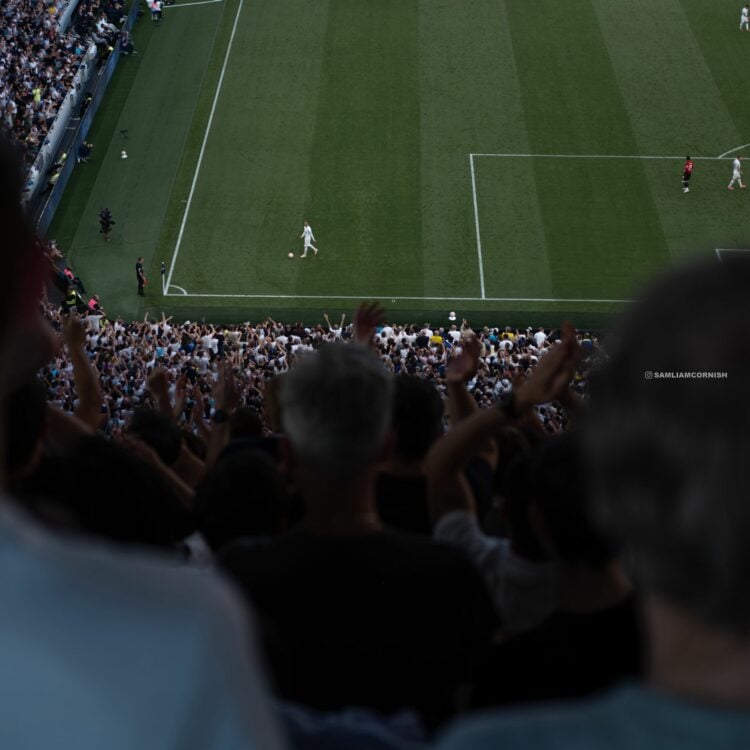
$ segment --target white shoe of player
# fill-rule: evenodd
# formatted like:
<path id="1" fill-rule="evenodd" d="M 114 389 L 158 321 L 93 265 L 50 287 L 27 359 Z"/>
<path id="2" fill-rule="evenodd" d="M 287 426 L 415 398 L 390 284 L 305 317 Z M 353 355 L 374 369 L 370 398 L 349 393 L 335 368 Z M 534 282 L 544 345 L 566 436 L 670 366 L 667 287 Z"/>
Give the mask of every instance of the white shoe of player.
<path id="1" fill-rule="evenodd" d="M 313 248 L 314 250 L 314 254 L 316 255 L 318 254 L 318 250 L 317 248 Z"/>
<path id="2" fill-rule="evenodd" d="M 687 193 L 689 192 L 689 188 L 683 188 L 683 193 Z"/>

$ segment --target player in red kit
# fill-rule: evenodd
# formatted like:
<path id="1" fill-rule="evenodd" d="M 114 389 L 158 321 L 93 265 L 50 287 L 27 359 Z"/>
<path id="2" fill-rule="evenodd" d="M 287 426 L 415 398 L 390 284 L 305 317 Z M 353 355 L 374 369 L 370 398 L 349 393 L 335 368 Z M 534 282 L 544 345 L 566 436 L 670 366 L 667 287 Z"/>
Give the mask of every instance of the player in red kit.
<path id="1" fill-rule="evenodd" d="M 686 157 L 686 161 L 684 165 L 682 182 L 683 186 L 683 193 L 689 192 L 689 184 L 693 169 L 693 163 L 689 155 Z"/>

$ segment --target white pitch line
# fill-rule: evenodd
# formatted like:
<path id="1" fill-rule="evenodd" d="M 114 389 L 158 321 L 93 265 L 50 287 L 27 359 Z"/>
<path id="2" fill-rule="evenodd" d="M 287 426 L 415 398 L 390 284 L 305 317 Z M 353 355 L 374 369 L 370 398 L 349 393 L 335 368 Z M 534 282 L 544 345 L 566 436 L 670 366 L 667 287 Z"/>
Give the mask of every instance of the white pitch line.
<path id="1" fill-rule="evenodd" d="M 721 253 L 730 252 L 750 252 L 750 249 L 746 248 L 716 248 L 715 251 L 717 257 L 720 262 L 721 260 Z"/>
<path id="2" fill-rule="evenodd" d="M 222 2 L 224 0 L 199 0 L 196 2 L 181 3 L 172 5 L 165 5 L 164 8 L 174 9 L 184 7 L 189 7 L 199 5 L 209 4 Z"/>
<path id="3" fill-rule="evenodd" d="M 244 0 L 239 0 L 238 7 L 216 89 L 197 163 L 181 224 L 166 283 L 167 289 L 170 287 L 176 261 L 183 236 L 188 216 L 207 143 L 223 81 Z"/>
<path id="4" fill-rule="evenodd" d="M 522 153 L 471 153 L 471 157 L 523 158 L 575 159 L 602 159 L 625 160 L 685 160 L 684 156 L 631 155 L 610 155 L 574 154 L 544 154 Z M 723 155 L 719 157 L 693 157 L 692 161 L 715 160 L 719 160 L 723 158 Z"/>
<path id="5" fill-rule="evenodd" d="M 716 158 L 721 159 L 731 154 L 750 146 L 750 144 L 744 144 L 744 145 L 737 147 L 726 152 L 718 157 Z"/>
<path id="6" fill-rule="evenodd" d="M 480 227 L 478 213 L 478 206 L 476 189 L 475 172 L 473 156 L 474 155 L 470 154 L 470 165 L 473 199 L 478 259 L 479 265 L 481 299 L 485 299 L 485 289 L 481 240 L 480 235 Z"/>
<path id="7" fill-rule="evenodd" d="M 268 299 L 299 299 L 322 300 L 361 300 L 374 299 L 398 301 L 432 301 L 455 302 L 526 302 L 561 303 L 629 304 L 633 300 L 617 299 L 583 299 L 561 298 L 514 298 L 492 297 L 468 297 L 464 298 L 448 297 L 433 297 L 374 295 L 312 295 L 236 294 L 202 293 L 190 293 L 186 295 L 168 293 L 166 296 L 180 297 L 215 298 Z"/>

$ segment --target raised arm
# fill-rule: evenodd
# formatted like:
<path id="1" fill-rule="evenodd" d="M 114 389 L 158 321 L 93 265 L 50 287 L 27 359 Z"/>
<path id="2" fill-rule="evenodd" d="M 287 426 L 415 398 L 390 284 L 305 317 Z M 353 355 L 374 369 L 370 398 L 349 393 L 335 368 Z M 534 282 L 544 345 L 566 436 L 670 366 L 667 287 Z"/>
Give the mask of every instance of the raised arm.
<path id="1" fill-rule="evenodd" d="M 230 362 L 222 362 L 219 366 L 219 376 L 214 387 L 214 393 L 215 409 L 206 461 L 206 466 L 209 470 L 214 465 L 222 451 L 229 441 L 229 417 L 239 403 L 239 394 L 235 383 L 233 370 Z"/>
<path id="2" fill-rule="evenodd" d="M 575 330 L 567 323 L 563 330 L 563 339 L 542 358 L 529 377 L 514 390 L 510 400 L 501 407 L 476 411 L 458 424 L 441 440 L 434 444 L 427 457 L 428 494 L 432 512 L 436 519 L 455 509 L 475 513 L 474 500 L 470 486 L 463 473 L 465 462 L 489 440 L 495 437 L 506 427 L 523 419 L 535 405 L 555 400 L 568 385 L 575 371 L 575 367 L 581 356 L 581 349 L 575 337 Z"/>
<path id="3" fill-rule="evenodd" d="M 385 308 L 377 302 L 363 302 L 359 306 L 355 314 L 353 339 L 355 343 L 363 344 L 369 347 L 373 346 L 373 339 L 377 326 L 383 323 L 385 316 Z"/>
<path id="4" fill-rule="evenodd" d="M 157 409 L 171 418 L 173 418 L 172 406 L 169 399 L 167 373 L 162 367 L 156 367 L 148 378 L 146 382 L 147 387 L 156 401 Z"/>
<path id="5" fill-rule="evenodd" d="M 67 317 L 63 324 L 63 339 L 69 354 L 73 368 L 74 381 L 78 399 L 78 405 L 74 413 L 81 422 L 95 431 L 100 427 L 102 420 L 101 406 L 103 401 L 98 375 L 91 363 L 84 349 L 85 333 L 83 326 L 79 320 L 71 315 Z"/>
<path id="6" fill-rule="evenodd" d="M 449 362 L 446 369 L 448 412 L 452 429 L 479 409 L 476 401 L 467 388 L 468 382 L 475 377 L 478 369 L 482 344 L 472 332 L 463 338 L 461 353 Z M 494 469 L 497 463 L 498 454 L 496 442 L 490 438 L 486 438 L 483 443 L 480 443 L 472 455 L 481 457 Z"/>

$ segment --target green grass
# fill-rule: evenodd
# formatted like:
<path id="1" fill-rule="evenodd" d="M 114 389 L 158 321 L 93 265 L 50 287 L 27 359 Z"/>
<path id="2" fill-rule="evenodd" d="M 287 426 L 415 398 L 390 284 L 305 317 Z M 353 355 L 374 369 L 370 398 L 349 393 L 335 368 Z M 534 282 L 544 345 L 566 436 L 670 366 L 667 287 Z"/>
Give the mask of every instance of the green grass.
<path id="1" fill-rule="evenodd" d="M 697 0 L 538 0 L 317 0 L 242 0 L 224 2 L 166 10 L 159 29 L 144 17 L 134 30 L 139 57 L 123 59 L 92 132 L 95 160 L 77 170 L 51 231 L 110 312 L 130 316 L 163 309 L 183 318 L 234 321 L 266 316 L 318 320 L 323 311 L 351 311 L 359 297 L 380 297 L 398 319 L 442 321 L 451 308 L 475 322 L 556 323 L 565 315 L 587 326 L 605 325 L 621 305 L 607 300 L 631 299 L 651 276 L 688 256 L 713 254 L 716 247 L 750 247 L 745 221 L 750 195 L 726 192 L 730 162 L 698 159 L 689 196 L 680 191 L 681 160 L 552 159 L 535 157 L 473 157 L 474 181 L 469 153 L 633 155 L 714 157 L 749 141 L 750 104 L 741 75 L 750 35 L 738 33 L 735 4 Z M 318 257 L 299 260 L 301 227 L 307 217 L 322 249 Z M 110 206 L 118 223 L 110 243 L 101 242 L 95 215 L 103 204 Z M 144 254 L 152 283 L 143 302 L 135 296 L 134 261 Z M 161 294 L 158 266 L 178 249 L 169 297 Z M 482 266 L 478 259 L 474 191 L 481 239 Z M 214 107 L 214 95 L 223 69 L 222 89 Z M 127 143 L 118 133 L 128 127 Z"/>

